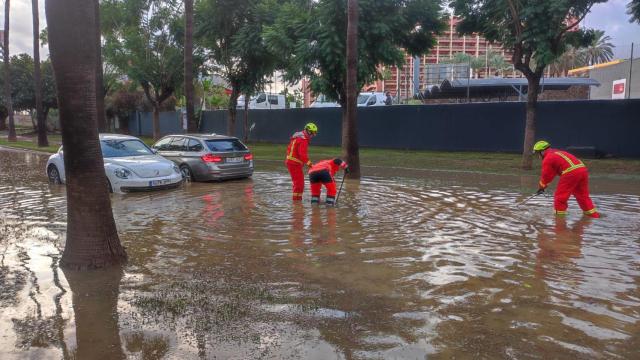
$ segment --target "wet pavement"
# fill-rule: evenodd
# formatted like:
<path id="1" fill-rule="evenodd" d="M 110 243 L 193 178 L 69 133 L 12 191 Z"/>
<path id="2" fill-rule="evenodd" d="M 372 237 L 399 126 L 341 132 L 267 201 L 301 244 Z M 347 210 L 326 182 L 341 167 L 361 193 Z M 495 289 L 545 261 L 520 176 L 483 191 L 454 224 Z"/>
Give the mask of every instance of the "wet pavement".
<path id="1" fill-rule="evenodd" d="M 593 198 L 604 217 L 598 220 L 583 219 L 574 200 L 564 221 L 552 216 L 552 198 L 540 196 L 524 206 L 515 206 L 536 188 L 536 176 L 522 177 L 455 172 L 367 170 L 362 182 L 347 181 L 337 208 L 313 207 L 306 203 L 291 205 L 288 175 L 276 164 L 260 164 L 252 179 L 217 183 L 193 183 L 177 190 L 141 194 L 111 195 L 119 235 L 129 254 L 129 264 L 119 269 L 79 273 L 58 268 L 65 230 L 65 187 L 48 185 L 44 171 L 46 155 L 0 150 L 0 359 L 46 359 L 201 358 L 414 359 L 435 358 L 615 358 L 640 358 L 640 181 L 636 178 L 616 180 L 593 179 Z"/>

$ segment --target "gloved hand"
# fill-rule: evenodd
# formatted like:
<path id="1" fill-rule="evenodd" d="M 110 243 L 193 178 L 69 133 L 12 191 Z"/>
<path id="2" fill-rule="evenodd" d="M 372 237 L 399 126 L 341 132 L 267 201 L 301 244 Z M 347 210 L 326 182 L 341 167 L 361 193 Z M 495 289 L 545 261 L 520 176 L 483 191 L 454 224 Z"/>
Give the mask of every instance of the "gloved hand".
<path id="1" fill-rule="evenodd" d="M 536 195 L 540 195 L 544 193 L 545 191 L 545 189 L 543 188 L 539 188 L 536 193 Z"/>
<path id="2" fill-rule="evenodd" d="M 344 169 L 345 173 L 347 173 L 347 175 L 350 171 L 348 166 L 345 168 Z"/>

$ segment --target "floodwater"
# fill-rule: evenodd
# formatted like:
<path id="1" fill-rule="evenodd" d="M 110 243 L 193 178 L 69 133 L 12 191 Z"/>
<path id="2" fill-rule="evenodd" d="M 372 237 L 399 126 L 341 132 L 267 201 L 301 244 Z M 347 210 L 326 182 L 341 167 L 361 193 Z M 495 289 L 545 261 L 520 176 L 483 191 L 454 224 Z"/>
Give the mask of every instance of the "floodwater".
<path id="1" fill-rule="evenodd" d="M 536 178 L 466 173 L 419 171 L 386 172 L 364 169 L 369 175 L 359 182 L 347 181 L 337 208 L 312 207 L 307 202 L 291 205 L 288 176 L 278 164 L 261 164 L 252 179 L 219 183 L 193 183 L 177 190 L 140 194 L 112 195 L 115 220 L 130 259 L 126 266 L 106 271 L 72 272 L 58 268 L 65 230 L 65 187 L 48 185 L 44 173 L 45 155 L 0 150 L 0 359 L 123 359 L 262 358 L 353 359 L 496 358 L 539 359 L 562 358 L 628 359 L 640 357 L 640 186 L 638 179 L 593 179 L 594 200 L 604 216 L 599 221 L 582 218 L 574 201 L 566 220 L 556 220 L 551 212 L 552 198 L 538 197 L 520 208 L 515 204 L 535 189 Z"/>

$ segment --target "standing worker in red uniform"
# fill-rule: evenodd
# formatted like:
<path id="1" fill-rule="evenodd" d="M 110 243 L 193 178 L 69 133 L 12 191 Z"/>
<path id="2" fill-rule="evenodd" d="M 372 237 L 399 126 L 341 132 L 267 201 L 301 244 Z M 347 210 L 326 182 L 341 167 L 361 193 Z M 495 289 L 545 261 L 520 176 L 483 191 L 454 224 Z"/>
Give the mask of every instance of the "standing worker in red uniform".
<path id="1" fill-rule="evenodd" d="M 313 165 L 309 171 L 309 177 L 311 185 L 311 204 L 319 204 L 322 185 L 326 187 L 327 191 L 326 202 L 327 205 L 335 205 L 336 189 L 336 184 L 334 178 L 335 174 L 341 169 L 344 169 L 346 173 L 348 167 L 346 163 L 340 159 L 336 158 L 336 159 L 323 160 Z"/>
<path id="2" fill-rule="evenodd" d="M 549 143 L 545 141 L 538 141 L 534 146 L 534 153 L 538 153 L 542 160 L 542 172 L 539 184 L 538 194 L 542 194 L 546 188 L 553 180 L 556 175 L 561 176 L 554 197 L 554 206 L 556 215 L 562 216 L 567 214 L 568 200 L 571 195 L 574 195 L 578 203 L 585 215 L 594 218 L 600 217 L 589 195 L 588 180 L 588 171 L 584 163 L 573 155 L 567 152 L 551 148 Z"/>
<path id="3" fill-rule="evenodd" d="M 304 190 L 304 181 L 305 181 L 303 168 L 306 164 L 310 168 L 312 164 L 308 156 L 308 145 L 311 138 L 317 134 L 318 128 L 314 123 L 307 123 L 303 130 L 293 134 L 288 145 L 286 159 L 285 163 L 287 167 L 291 177 L 293 185 L 293 194 L 292 198 L 294 201 L 301 200 Z"/>

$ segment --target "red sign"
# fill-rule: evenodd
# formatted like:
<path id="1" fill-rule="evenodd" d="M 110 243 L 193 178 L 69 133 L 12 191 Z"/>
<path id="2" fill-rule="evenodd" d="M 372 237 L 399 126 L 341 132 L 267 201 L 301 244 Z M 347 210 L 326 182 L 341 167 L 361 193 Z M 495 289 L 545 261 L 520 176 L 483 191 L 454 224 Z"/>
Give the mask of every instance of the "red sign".
<path id="1" fill-rule="evenodd" d="M 618 84 L 614 84 L 613 89 L 613 93 L 616 94 L 624 94 L 625 90 L 625 83 L 616 83 Z"/>

